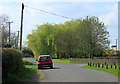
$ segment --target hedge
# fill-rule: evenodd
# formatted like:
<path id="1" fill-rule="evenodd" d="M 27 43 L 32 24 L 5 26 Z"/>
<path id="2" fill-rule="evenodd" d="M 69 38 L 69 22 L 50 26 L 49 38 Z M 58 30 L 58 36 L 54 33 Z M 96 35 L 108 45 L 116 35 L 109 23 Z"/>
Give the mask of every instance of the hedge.
<path id="1" fill-rule="evenodd" d="M 3 48 L 2 52 L 3 50 L 2 55 L 2 75 L 3 77 L 7 77 L 10 73 L 16 73 L 20 71 L 20 70 L 24 68 L 24 65 L 22 59 L 22 52 L 19 50 L 11 48 Z"/>

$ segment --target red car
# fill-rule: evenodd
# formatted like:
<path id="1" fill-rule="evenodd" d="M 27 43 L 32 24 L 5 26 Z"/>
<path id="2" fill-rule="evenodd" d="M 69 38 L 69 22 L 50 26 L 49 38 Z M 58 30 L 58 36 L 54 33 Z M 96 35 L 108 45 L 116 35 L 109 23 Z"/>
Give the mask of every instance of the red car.
<path id="1" fill-rule="evenodd" d="M 41 67 L 48 67 L 53 68 L 53 63 L 51 58 L 50 55 L 43 55 L 39 56 L 39 58 L 37 60 L 37 65 L 39 70 Z"/>

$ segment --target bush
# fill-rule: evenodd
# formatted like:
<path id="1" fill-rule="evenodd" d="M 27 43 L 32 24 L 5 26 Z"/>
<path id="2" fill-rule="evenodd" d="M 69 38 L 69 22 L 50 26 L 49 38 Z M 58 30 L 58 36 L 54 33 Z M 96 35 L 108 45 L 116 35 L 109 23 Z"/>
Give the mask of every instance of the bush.
<path id="1" fill-rule="evenodd" d="M 34 55 L 32 51 L 32 50 L 27 47 L 24 47 L 22 51 L 23 53 L 23 57 L 34 57 Z"/>
<path id="2" fill-rule="evenodd" d="M 34 65 L 34 64 L 25 60 L 23 60 L 24 65 Z"/>
<path id="3" fill-rule="evenodd" d="M 24 68 L 23 62 L 22 59 L 22 52 L 19 50 L 11 48 L 3 48 L 2 57 L 2 73 L 3 77 L 7 77 L 10 73 L 16 73 L 20 71 L 20 70 Z"/>

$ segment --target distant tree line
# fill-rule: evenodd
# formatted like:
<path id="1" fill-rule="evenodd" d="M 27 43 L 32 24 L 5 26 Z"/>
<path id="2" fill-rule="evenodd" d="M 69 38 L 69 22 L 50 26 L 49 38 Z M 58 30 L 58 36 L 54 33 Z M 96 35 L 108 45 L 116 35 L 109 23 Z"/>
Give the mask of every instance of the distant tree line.
<path id="1" fill-rule="evenodd" d="M 0 37 L 1 35 L 0 40 L 0 45 L 1 43 L 0 47 L 7 48 L 14 48 L 19 49 L 18 43 L 19 45 L 19 39 L 18 34 L 16 35 L 17 30 L 16 32 L 12 32 L 12 30 L 11 32 L 12 28 L 11 26 L 10 35 L 10 43 L 9 40 L 9 26 L 8 21 L 9 23 L 9 17 L 7 15 L 3 14 L 4 15 L 0 15 Z M 23 47 L 22 51 L 23 53 L 23 57 L 34 57 L 33 53 L 31 52 L 33 51 L 26 47 Z"/>
<path id="2" fill-rule="evenodd" d="M 33 30 L 32 33 L 33 34 L 28 34 L 27 39 L 28 39 L 27 44 L 28 42 L 28 47 L 32 50 L 36 58 L 40 55 L 45 54 L 49 54 L 53 57 L 52 58 L 82 58 L 88 57 L 88 50 L 90 49 L 91 58 L 93 58 L 95 56 L 102 56 L 104 50 L 108 49 L 109 45 L 110 42 L 108 38 L 109 36 L 109 32 L 108 32 L 106 27 L 105 27 L 104 23 L 100 22 L 98 17 L 93 17 L 95 16 L 88 17 L 88 16 L 84 19 L 79 19 L 68 21 L 67 21 L 63 24 L 52 24 L 48 23 L 38 26 L 37 25 L 37 30 Z"/>

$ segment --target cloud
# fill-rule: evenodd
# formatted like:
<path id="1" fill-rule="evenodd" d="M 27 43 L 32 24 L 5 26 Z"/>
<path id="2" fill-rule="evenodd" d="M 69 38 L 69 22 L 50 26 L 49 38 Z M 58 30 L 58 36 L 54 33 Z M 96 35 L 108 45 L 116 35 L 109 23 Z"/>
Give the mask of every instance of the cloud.
<path id="1" fill-rule="evenodd" d="M 10 9 L 8 6 L 4 6 L 0 5 L 0 9 L 1 13 L 0 11 L 1 16 L 3 14 L 9 14 L 7 13 L 11 10 Z"/>
<path id="2" fill-rule="evenodd" d="M 114 5 L 110 7 L 109 5 L 105 7 L 107 8 L 104 10 L 112 10 L 107 14 L 106 14 L 99 16 L 99 18 L 102 22 L 106 23 L 104 24 L 110 26 L 110 25 L 117 21 L 118 17 L 117 18 L 118 14 L 118 4 L 114 4 Z M 115 24 L 116 24 L 117 23 L 115 23 Z"/>
<path id="3" fill-rule="evenodd" d="M 109 40 L 110 38 L 110 45 L 111 47 L 114 43 L 115 45 L 115 40 L 118 39 L 118 4 L 113 4 L 115 5 L 110 6 L 112 5 L 107 5 L 105 9 L 106 10 L 110 10 L 110 12 L 106 14 L 99 16 L 100 21 L 104 22 L 106 27 L 107 27 L 108 30 L 110 35 Z"/>
<path id="4" fill-rule="evenodd" d="M 84 3 L 84 8 L 91 13 L 96 11 L 96 8 L 95 7 L 91 7 L 93 6 L 88 4 L 90 3 Z"/>

